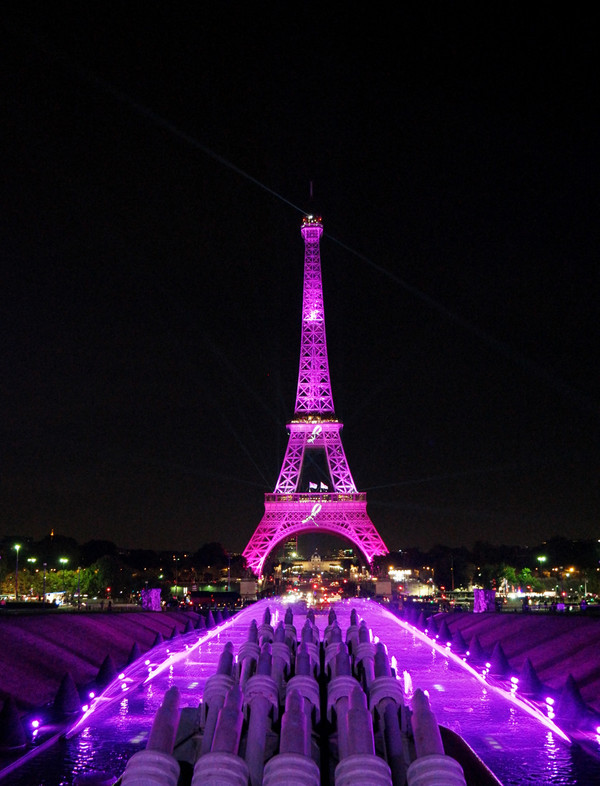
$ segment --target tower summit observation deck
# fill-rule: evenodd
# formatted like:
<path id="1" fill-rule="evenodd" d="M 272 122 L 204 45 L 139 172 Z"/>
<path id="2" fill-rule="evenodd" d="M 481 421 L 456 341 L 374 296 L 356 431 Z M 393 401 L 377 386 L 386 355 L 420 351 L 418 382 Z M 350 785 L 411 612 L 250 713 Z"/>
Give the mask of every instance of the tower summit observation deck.
<path id="1" fill-rule="evenodd" d="M 251 570 L 260 576 L 266 558 L 278 543 L 297 534 L 318 531 L 328 532 L 348 539 L 361 551 L 370 564 L 376 555 L 386 554 L 388 550 L 368 515 L 366 493 L 357 491 L 341 441 L 342 424 L 335 416 L 328 361 L 320 254 L 320 242 L 323 232 L 321 217 L 309 215 L 303 218 L 301 232 L 305 246 L 301 344 L 297 391 L 294 417 L 288 425 L 289 439 L 280 474 L 273 493 L 265 493 L 265 513 L 243 553 Z"/>

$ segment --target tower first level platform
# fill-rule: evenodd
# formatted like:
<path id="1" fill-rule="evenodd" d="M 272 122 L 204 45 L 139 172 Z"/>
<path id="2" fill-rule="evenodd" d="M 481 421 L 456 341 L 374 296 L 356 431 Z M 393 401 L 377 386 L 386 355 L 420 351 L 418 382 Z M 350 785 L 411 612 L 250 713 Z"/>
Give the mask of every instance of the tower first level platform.
<path id="1" fill-rule="evenodd" d="M 295 535 L 315 531 L 323 531 L 346 538 L 358 547 L 370 564 L 377 554 L 387 554 L 385 546 L 368 515 L 366 493 L 315 493 L 265 494 L 265 512 L 244 553 L 248 561 L 248 566 L 257 576 L 261 574 L 265 559 L 277 544 Z"/>

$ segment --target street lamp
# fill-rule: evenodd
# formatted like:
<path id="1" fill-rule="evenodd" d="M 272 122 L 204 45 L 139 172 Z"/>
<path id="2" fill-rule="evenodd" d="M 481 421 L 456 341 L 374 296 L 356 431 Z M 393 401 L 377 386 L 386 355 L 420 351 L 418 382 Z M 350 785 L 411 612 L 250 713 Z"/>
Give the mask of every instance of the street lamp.
<path id="1" fill-rule="evenodd" d="M 175 585 L 174 589 L 175 591 L 175 595 L 178 596 L 178 588 L 179 572 L 178 567 L 179 559 L 180 558 L 175 555 L 173 555 L 173 560 L 175 563 Z"/>
<path id="2" fill-rule="evenodd" d="M 546 555 L 541 555 L 537 557 L 538 564 L 539 562 L 538 575 L 539 575 L 547 559 Z"/>
<path id="3" fill-rule="evenodd" d="M 15 601 L 18 601 L 18 563 L 19 551 L 21 547 L 21 544 L 14 544 L 14 548 L 16 552 L 16 558 L 15 581 Z"/>
<path id="4" fill-rule="evenodd" d="M 46 574 L 47 564 L 45 561 L 43 564 L 43 597 L 42 599 L 45 604 L 46 598 Z"/>
<path id="5" fill-rule="evenodd" d="M 68 558 L 60 557 L 59 561 L 62 565 L 63 590 L 63 603 L 65 602 L 66 598 L 65 574 L 65 568 L 64 566 L 69 562 Z"/>
<path id="6" fill-rule="evenodd" d="M 28 559 L 27 557 L 27 562 L 31 564 L 33 570 L 33 567 L 37 561 L 37 558 L 35 557 L 29 557 Z M 31 592 L 33 595 L 33 580 L 30 586 L 31 586 Z"/>

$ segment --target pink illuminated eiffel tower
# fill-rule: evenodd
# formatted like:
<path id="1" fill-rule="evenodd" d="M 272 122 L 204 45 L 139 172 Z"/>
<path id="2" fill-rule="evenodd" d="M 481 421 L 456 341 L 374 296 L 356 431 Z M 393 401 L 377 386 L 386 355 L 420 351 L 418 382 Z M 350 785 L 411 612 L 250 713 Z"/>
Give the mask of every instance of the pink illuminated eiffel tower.
<path id="1" fill-rule="evenodd" d="M 323 233 L 321 218 L 308 215 L 303 220 L 301 231 L 305 245 L 302 328 L 299 374 L 294 419 L 288 424 L 289 440 L 280 475 L 273 493 L 265 493 L 265 513 L 243 553 L 251 570 L 260 576 L 266 558 L 278 543 L 300 533 L 323 531 L 346 537 L 362 552 L 369 563 L 378 555 L 387 554 L 388 550 L 368 515 L 366 493 L 357 491 L 341 441 L 342 424 L 335 416 L 328 363 L 320 256 L 320 239 Z"/>

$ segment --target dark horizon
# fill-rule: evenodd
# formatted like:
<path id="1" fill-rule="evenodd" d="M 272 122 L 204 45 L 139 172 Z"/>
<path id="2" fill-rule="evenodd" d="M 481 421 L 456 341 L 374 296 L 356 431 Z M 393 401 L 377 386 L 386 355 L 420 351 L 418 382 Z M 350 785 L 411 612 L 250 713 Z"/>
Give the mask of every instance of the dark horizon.
<path id="1" fill-rule="evenodd" d="M 598 163 L 594 36 L 582 9 L 555 20 L 526 9 L 478 15 L 457 9 L 404 11 L 401 27 L 384 13 L 367 23 L 319 6 L 317 25 L 311 13 L 259 15 L 253 9 L 169 8 L 149 1 L 142 14 L 65 2 L 47 9 L 22 5 L 5 13 L 4 89 L 8 108 L 2 239 L 5 256 L 2 296 L 0 527 L 40 539 L 51 530 L 83 541 L 98 538 L 155 550 L 192 550 L 219 539 L 241 552 L 263 515 L 263 493 L 272 491 L 281 466 L 297 383 L 303 259 L 300 225 L 303 212 L 323 215 L 321 254 L 331 381 L 346 454 L 359 490 L 368 492 L 368 513 L 389 549 L 487 542 L 533 544 L 559 535 L 584 541 L 597 535 L 600 510 L 598 418 Z"/>
<path id="2" fill-rule="evenodd" d="M 575 565 L 580 569 L 596 568 L 600 554 L 600 543 L 596 538 L 577 540 L 572 540 L 560 535 L 525 546 L 518 543 L 491 543 L 487 541 L 476 541 L 472 547 L 463 546 L 453 547 L 441 542 L 434 544 L 427 550 L 415 546 L 389 551 L 389 557 L 394 561 L 408 559 L 415 567 L 420 556 L 429 559 L 447 560 L 451 554 L 463 558 L 470 556 L 477 562 L 493 564 L 514 564 L 539 568 L 538 556 L 545 555 L 550 561 L 544 567 Z M 14 569 L 15 554 L 14 545 L 19 544 L 19 564 L 23 567 L 29 567 L 26 562 L 28 556 L 36 556 L 35 567 L 39 567 L 40 555 L 49 560 L 48 567 L 60 568 L 60 557 L 68 558 L 70 570 L 76 570 L 74 557 L 81 560 L 81 564 L 88 565 L 100 556 L 121 556 L 127 564 L 128 555 L 135 555 L 136 564 L 142 564 L 144 552 L 159 557 L 183 556 L 193 563 L 196 555 L 220 553 L 236 559 L 236 564 L 240 567 L 242 554 L 215 540 L 202 543 L 194 550 L 127 548 L 118 543 L 102 539 L 79 542 L 73 538 L 56 534 L 37 540 L 12 534 L 0 539 L 0 558 L 4 559 L 6 570 Z M 309 559 L 314 552 L 323 557 L 332 557 L 345 547 L 353 550 L 353 558 L 366 565 L 367 561 L 361 551 L 350 540 L 325 532 L 300 533 L 297 538 L 299 558 Z M 284 554 L 283 541 L 269 554 L 269 560 L 279 560 Z M 387 557 L 377 556 L 374 563 L 385 564 Z"/>

